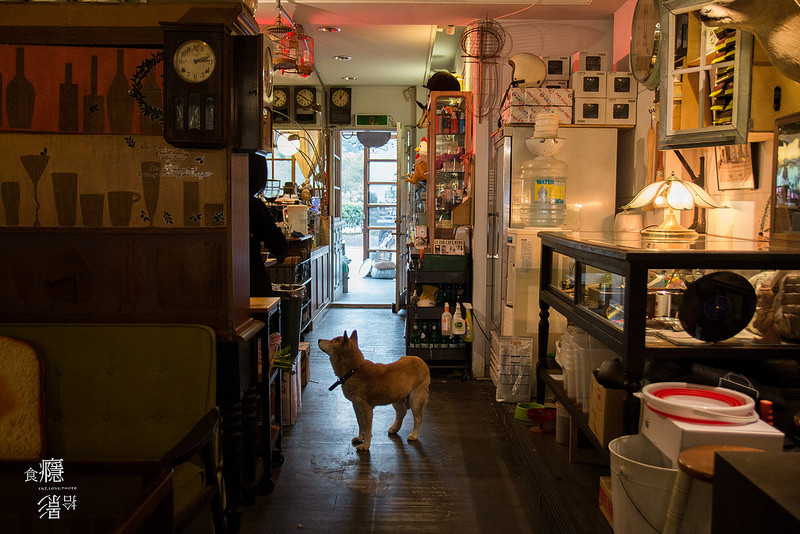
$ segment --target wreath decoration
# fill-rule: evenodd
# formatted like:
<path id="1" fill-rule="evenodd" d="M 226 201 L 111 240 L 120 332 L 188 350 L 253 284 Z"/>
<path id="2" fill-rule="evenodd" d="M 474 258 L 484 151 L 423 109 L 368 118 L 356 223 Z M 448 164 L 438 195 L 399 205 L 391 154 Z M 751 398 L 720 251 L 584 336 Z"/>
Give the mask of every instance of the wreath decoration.
<path id="1" fill-rule="evenodd" d="M 164 120 L 164 111 L 158 107 L 148 104 L 145 97 L 142 93 L 143 87 L 143 83 L 147 76 L 163 58 L 163 51 L 158 51 L 138 65 L 131 79 L 131 87 L 129 91 L 129 95 L 134 98 L 141 114 L 145 117 L 159 124 L 163 124 Z"/>

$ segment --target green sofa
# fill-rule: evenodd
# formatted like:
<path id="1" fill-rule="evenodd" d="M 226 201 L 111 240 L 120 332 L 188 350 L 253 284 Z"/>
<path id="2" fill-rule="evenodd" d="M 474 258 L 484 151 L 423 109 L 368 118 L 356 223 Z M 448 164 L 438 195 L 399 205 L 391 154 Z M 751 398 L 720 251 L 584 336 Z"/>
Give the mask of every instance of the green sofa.
<path id="1" fill-rule="evenodd" d="M 103 324 L 0 324 L 0 334 L 27 342 L 38 352 L 44 367 L 46 457 L 70 459 L 158 459 L 173 465 L 174 527 L 179 531 L 195 522 L 199 512 L 210 509 L 214 528 L 218 533 L 225 530 L 218 474 L 218 456 L 215 452 L 218 412 L 216 406 L 216 342 L 214 330 L 201 325 Z"/>

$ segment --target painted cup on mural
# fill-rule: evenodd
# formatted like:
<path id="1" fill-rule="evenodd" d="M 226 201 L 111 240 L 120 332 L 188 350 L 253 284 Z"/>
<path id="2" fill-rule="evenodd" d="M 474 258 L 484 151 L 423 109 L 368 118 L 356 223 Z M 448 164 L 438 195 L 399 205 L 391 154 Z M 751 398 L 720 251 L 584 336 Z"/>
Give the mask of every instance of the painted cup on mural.
<path id="1" fill-rule="evenodd" d="M 77 173 L 52 173 L 52 181 L 56 211 L 58 220 L 60 226 L 75 226 L 76 222 L 77 188 Z"/>
<path id="2" fill-rule="evenodd" d="M 19 182 L 13 181 L 9 181 L 0 183 L 0 191 L 2 198 L 3 205 L 5 213 L 6 226 L 17 226 L 19 222 L 20 185 Z"/>
<path id="3" fill-rule="evenodd" d="M 140 200 L 141 196 L 138 192 L 130 191 L 108 191 L 109 213 L 112 226 L 129 226 L 132 208 L 133 203 Z"/>
<path id="4" fill-rule="evenodd" d="M 160 162 L 154 161 L 141 162 L 141 174 L 143 189 L 145 206 L 151 227 L 156 214 L 159 197 L 161 170 Z"/>
<path id="5" fill-rule="evenodd" d="M 103 217 L 105 198 L 104 194 L 97 193 L 95 194 L 80 194 L 80 199 L 81 215 L 84 226 L 91 227 L 97 227 L 102 225 L 103 221 Z"/>

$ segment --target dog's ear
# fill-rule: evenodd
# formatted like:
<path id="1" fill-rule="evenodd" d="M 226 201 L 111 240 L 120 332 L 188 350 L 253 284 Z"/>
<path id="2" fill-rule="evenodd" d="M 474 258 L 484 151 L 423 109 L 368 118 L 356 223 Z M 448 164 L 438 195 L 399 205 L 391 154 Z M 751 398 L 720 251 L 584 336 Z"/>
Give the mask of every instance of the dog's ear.
<path id="1" fill-rule="evenodd" d="M 343 342 L 347 342 L 348 340 L 348 338 L 346 330 L 345 330 L 342 337 L 343 338 Z"/>
<path id="2" fill-rule="evenodd" d="M 357 331 L 355 330 L 353 330 L 351 334 L 350 339 L 352 341 L 357 342 Z"/>

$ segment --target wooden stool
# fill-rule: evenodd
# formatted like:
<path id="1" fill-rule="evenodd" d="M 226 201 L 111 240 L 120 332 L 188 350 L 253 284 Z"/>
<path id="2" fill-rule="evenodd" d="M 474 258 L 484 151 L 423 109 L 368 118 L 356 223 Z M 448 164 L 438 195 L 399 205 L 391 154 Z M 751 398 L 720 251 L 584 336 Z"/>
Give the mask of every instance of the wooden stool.
<path id="1" fill-rule="evenodd" d="M 707 446 L 699 446 L 687 449 L 681 452 L 678 459 L 678 469 L 670 498 L 663 530 L 663 534 L 673 534 L 677 533 L 684 515 L 689 494 L 693 479 L 711 483 L 714 475 L 714 460 L 716 451 L 736 451 L 763 452 L 763 450 L 748 447 L 719 445 L 709 445 Z"/>

